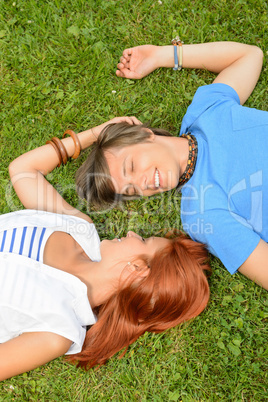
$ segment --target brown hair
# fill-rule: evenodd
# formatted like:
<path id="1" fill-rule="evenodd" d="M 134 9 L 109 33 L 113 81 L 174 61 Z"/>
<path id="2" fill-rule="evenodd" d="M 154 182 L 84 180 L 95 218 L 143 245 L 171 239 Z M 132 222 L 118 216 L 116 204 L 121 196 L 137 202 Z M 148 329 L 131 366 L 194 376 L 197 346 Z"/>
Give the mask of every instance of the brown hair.
<path id="1" fill-rule="evenodd" d="M 127 282 L 121 285 L 120 289 L 101 306 L 98 313 L 98 321 L 88 330 L 82 351 L 67 358 L 72 361 L 78 362 L 78 366 L 88 369 L 96 365 L 102 365 L 112 356 L 123 348 L 126 348 L 121 357 L 125 354 L 127 347 L 147 331 L 159 333 L 197 316 L 207 305 L 209 298 L 209 287 L 205 271 L 210 270 L 207 252 L 203 245 L 193 241 L 183 234 L 181 234 L 174 239 L 170 239 L 170 243 L 163 249 L 158 251 L 150 261 L 145 261 L 149 266 L 149 274 L 138 282 L 131 276 Z"/>
<path id="2" fill-rule="evenodd" d="M 123 196 L 116 193 L 110 174 L 107 162 L 104 153 L 108 150 L 129 146 L 148 141 L 151 134 L 146 128 L 148 128 L 157 135 L 168 136 L 172 135 L 166 130 L 152 128 L 145 125 L 131 125 L 125 122 L 109 124 L 104 128 L 98 137 L 97 141 L 93 145 L 91 151 L 86 160 L 76 173 L 76 179 L 77 191 L 80 196 L 88 201 L 88 203 L 92 203 L 99 207 L 106 207 L 113 204 L 127 196 Z"/>

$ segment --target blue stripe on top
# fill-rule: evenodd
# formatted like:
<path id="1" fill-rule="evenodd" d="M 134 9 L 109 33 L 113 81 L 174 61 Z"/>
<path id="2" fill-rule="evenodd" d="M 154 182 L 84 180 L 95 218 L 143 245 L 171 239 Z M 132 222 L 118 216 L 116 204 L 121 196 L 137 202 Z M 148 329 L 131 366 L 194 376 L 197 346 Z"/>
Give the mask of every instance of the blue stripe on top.
<path id="1" fill-rule="evenodd" d="M 31 258 L 32 251 L 35 237 L 36 232 L 37 228 L 38 227 L 34 227 L 31 238 L 30 246 L 29 250 L 28 257 Z"/>
<path id="2" fill-rule="evenodd" d="M 16 233 L 17 229 L 15 228 L 14 228 L 12 233 L 12 237 L 10 247 L 9 252 L 12 253 L 14 245 L 15 237 L 16 237 Z"/>
<path id="3" fill-rule="evenodd" d="M 43 228 L 40 236 L 38 248 L 37 256 L 36 260 L 37 258 L 37 261 L 39 261 L 40 255 L 40 251 L 43 239 L 46 229 L 47 228 Z"/>
<path id="4" fill-rule="evenodd" d="M 0 251 L 3 252 L 5 244 L 5 241 L 7 232 L 6 229 L 3 233 L 2 241 L 1 246 L 1 250 Z"/>
<path id="5" fill-rule="evenodd" d="M 20 247 L 19 254 L 22 255 L 23 251 L 24 244 L 25 240 L 26 230 L 27 232 L 27 227 L 25 227 L 24 226 L 23 231 Z"/>
<path id="6" fill-rule="evenodd" d="M 42 260 L 41 251 L 44 247 L 44 239 L 46 228 L 42 227 L 26 227 L 13 228 L 6 230 L 0 230 L 0 252 L 7 252 L 26 256 L 30 258 L 34 259 L 38 261 Z"/>

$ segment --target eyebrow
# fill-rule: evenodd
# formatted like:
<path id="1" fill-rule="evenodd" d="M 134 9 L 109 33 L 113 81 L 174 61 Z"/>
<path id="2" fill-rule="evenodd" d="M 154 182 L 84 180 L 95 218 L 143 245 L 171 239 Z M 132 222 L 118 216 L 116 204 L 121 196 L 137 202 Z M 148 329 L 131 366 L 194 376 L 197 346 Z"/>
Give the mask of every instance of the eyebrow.
<path id="1" fill-rule="evenodd" d="M 125 178 L 126 176 L 126 163 L 127 155 L 123 162 L 123 174 Z M 132 185 L 134 191 L 133 195 L 132 194 L 130 195 L 129 192 L 129 187 L 127 187 L 125 194 L 126 195 L 128 196 L 135 196 L 136 195 L 134 186 Z"/>
<path id="2" fill-rule="evenodd" d="M 127 157 L 126 157 L 123 162 L 123 174 L 125 178 L 126 176 L 126 161 Z M 128 186 L 125 193 L 128 197 L 129 195 L 129 187 Z"/>

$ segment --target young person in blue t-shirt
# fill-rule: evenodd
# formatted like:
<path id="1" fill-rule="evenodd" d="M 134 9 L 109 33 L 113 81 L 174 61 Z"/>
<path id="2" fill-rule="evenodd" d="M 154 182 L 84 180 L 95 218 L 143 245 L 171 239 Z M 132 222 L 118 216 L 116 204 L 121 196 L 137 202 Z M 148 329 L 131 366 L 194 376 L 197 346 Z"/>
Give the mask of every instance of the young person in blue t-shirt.
<path id="1" fill-rule="evenodd" d="M 204 243 L 211 253 L 219 257 L 230 273 L 240 272 L 268 290 L 268 165 L 267 161 L 268 147 L 268 112 L 241 106 L 251 94 L 258 80 L 262 66 L 263 53 L 258 47 L 232 42 L 221 42 L 192 45 L 182 45 L 181 41 L 177 38 L 173 46 L 161 46 L 145 45 L 124 50 L 116 71 L 118 77 L 133 79 L 141 79 L 159 67 L 172 68 L 174 64 L 184 68 L 195 68 L 206 69 L 217 74 L 213 84 L 201 87 L 197 91 L 183 119 L 179 137 L 175 137 L 162 130 L 123 123 L 110 125 L 98 136 L 96 144 L 87 160 L 77 173 L 77 184 L 81 195 L 93 202 L 101 204 L 114 203 L 117 194 L 122 194 L 126 197 L 135 196 L 148 196 L 175 188 L 181 190 L 181 217 L 184 230 L 195 240 Z"/>

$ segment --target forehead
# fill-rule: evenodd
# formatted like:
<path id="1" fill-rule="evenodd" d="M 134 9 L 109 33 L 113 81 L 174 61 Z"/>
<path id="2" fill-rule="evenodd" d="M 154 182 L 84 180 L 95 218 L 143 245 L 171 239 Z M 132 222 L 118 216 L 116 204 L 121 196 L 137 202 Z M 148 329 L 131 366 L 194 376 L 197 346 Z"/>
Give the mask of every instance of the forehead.
<path id="1" fill-rule="evenodd" d="M 141 143 L 140 143 L 113 148 L 108 149 L 104 151 L 104 155 L 107 161 L 111 158 L 122 158 L 130 154 L 134 154 L 141 151 L 145 144 L 148 144 L 148 142 L 143 142 Z"/>
<path id="2" fill-rule="evenodd" d="M 110 148 L 109 150 L 105 150 L 104 153 L 108 166 L 111 172 L 113 165 L 115 165 L 121 163 L 129 156 L 136 157 L 141 157 L 147 155 L 148 155 L 148 150 L 150 149 L 152 153 L 153 148 L 152 143 L 149 141 L 144 141 L 146 142 L 141 142 L 136 144 L 128 145 L 123 147 L 117 148 Z"/>
<path id="3" fill-rule="evenodd" d="M 126 155 L 129 153 L 125 153 L 126 147 L 125 148 L 117 149 L 113 149 L 105 151 L 104 154 L 108 167 L 111 178 L 112 181 L 115 188 L 115 192 L 120 193 L 122 183 L 121 182 L 123 178 L 123 166 L 125 162 Z"/>
<path id="4" fill-rule="evenodd" d="M 171 240 L 166 238 L 160 237 L 152 237 L 147 240 L 149 248 L 150 247 L 152 247 L 153 251 L 155 252 L 162 248 L 166 247 L 170 242 Z"/>
<path id="5" fill-rule="evenodd" d="M 113 148 L 105 151 L 104 154 L 107 163 L 111 176 L 117 179 L 123 174 L 123 169 L 125 168 L 125 164 L 126 158 L 130 156 L 133 157 L 140 155 L 141 151 L 141 145 L 144 145 L 142 144 L 133 144 L 135 145 L 131 145 L 121 148 Z"/>

